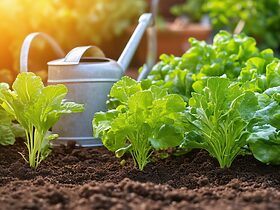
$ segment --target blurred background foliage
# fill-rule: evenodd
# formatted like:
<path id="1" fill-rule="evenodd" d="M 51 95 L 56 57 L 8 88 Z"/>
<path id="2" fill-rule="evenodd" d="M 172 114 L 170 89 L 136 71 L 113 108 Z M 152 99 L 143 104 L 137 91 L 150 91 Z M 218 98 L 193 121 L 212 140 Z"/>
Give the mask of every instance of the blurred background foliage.
<path id="1" fill-rule="evenodd" d="M 112 40 L 113 38 L 122 34 L 126 28 L 136 22 L 140 14 L 144 12 L 146 7 L 146 0 L 52 0 L 0 0 L 0 17 L 1 15 L 0 28 L 1 33 L 0 40 L 0 81 L 11 83 L 14 79 L 19 71 L 19 54 L 21 45 L 26 35 L 32 32 L 38 31 L 47 33 L 55 38 L 66 52 L 75 47 L 81 45 L 101 45 Z M 35 41 L 31 52 L 33 68 L 41 68 L 39 62 L 47 61 L 55 58 L 52 52 L 44 42 L 40 41 Z M 39 69 L 37 73 L 43 77 L 46 77 L 46 72 Z"/>
<path id="2" fill-rule="evenodd" d="M 244 26 L 242 31 L 248 35 L 253 36 L 257 39 L 259 47 L 262 49 L 267 48 L 271 48 L 279 53 L 280 47 L 280 0 L 186 0 L 185 4 L 179 4 L 172 7 L 171 12 L 178 16 L 186 15 L 195 21 L 199 21 L 204 14 L 209 14 L 213 29 L 219 30 L 224 29 L 233 33 L 238 24 L 242 23 Z"/>
<path id="3" fill-rule="evenodd" d="M 128 34 L 123 42 L 120 37 L 124 35 L 128 28 L 136 23 L 140 14 L 148 10 L 147 5 L 153 0 L 36 0 L 0 0 L 0 29 L 1 33 L 0 40 L 0 82 L 6 82 L 11 83 L 14 79 L 19 71 L 19 56 L 20 48 L 24 39 L 29 33 L 37 31 L 44 32 L 54 37 L 66 52 L 77 46 L 86 45 L 95 45 L 100 46 L 102 50 L 110 52 L 109 57 L 116 58 L 128 39 Z M 256 38 L 258 42 L 258 46 L 262 49 L 269 47 L 279 53 L 280 49 L 280 0 L 160 0 L 160 13 L 164 10 L 176 16 L 187 16 L 192 22 L 200 22 L 202 18 L 208 15 L 215 31 L 223 29 L 233 32 L 238 24 L 244 23 L 243 32 Z M 30 53 L 30 68 L 45 79 L 47 78 L 46 65 L 47 61 L 57 59 L 48 45 L 40 40 L 36 40 Z M 164 21 L 170 21 L 170 15 L 162 15 Z M 115 52 L 115 56 L 110 54 Z"/>
<path id="4" fill-rule="evenodd" d="M 206 2 L 206 0 L 186 0 L 185 3 L 179 4 L 177 4 L 171 7 L 170 10 L 171 14 L 175 15 L 176 16 L 188 16 L 191 20 L 195 22 L 199 22 L 204 14 L 204 12 L 202 8 L 203 6 Z"/>

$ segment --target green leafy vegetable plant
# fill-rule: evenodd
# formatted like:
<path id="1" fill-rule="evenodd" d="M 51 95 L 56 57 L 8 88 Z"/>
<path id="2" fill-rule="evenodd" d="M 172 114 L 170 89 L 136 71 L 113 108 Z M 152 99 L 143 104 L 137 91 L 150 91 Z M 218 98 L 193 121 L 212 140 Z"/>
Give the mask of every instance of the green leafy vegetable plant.
<path id="1" fill-rule="evenodd" d="M 255 95 L 260 95 L 267 90 L 280 86 L 280 62 L 271 49 L 261 51 L 257 48 L 255 39 L 247 36 L 245 34 L 233 35 L 225 31 L 221 31 L 214 37 L 213 44 L 207 44 L 206 42 L 190 39 L 191 48 L 181 57 L 162 55 L 160 62 L 156 64 L 147 79 L 144 83 L 151 83 L 162 88 L 167 88 L 169 93 L 181 95 L 188 104 L 185 121 L 187 126 L 184 144 L 181 146 L 187 149 L 194 148 L 201 148 L 205 149 L 219 161 L 221 167 L 229 167 L 236 156 L 242 151 L 242 147 L 249 145 L 255 157 L 263 162 L 277 164 L 276 156 L 270 157 L 268 149 L 271 144 L 267 143 L 270 137 L 266 136 L 264 141 L 264 135 L 273 135 L 274 140 L 278 138 L 278 128 L 270 124 L 253 124 L 257 119 L 268 118 L 259 114 L 255 116 L 256 110 L 261 109 L 268 110 L 268 102 L 264 107 L 263 103 L 259 105 Z M 275 155 L 278 148 L 275 144 L 271 149 Z M 260 158 L 260 153 L 268 159 Z M 269 133 L 265 134 L 264 129 L 268 129 Z M 274 109 L 277 114 L 279 109 Z M 244 112 L 247 108 L 248 113 Z M 262 113 L 260 110 L 256 113 Z"/>
<path id="2" fill-rule="evenodd" d="M 233 81 L 239 81 L 249 90 L 261 92 L 270 87 L 271 83 L 272 79 L 271 75 L 277 74 L 271 70 L 267 71 L 266 69 L 273 69 L 269 64 L 277 61 L 271 49 L 268 49 L 261 51 L 256 47 L 256 41 L 251 37 L 246 36 L 245 34 L 233 35 L 225 31 L 221 31 L 214 37 L 213 44 L 208 44 L 203 41 L 199 41 L 193 38 L 189 39 L 191 47 L 186 53 L 179 57 L 164 55 L 160 57 L 161 61 L 154 66 L 148 78 L 152 83 L 164 88 L 168 88 L 168 93 L 176 93 L 181 95 L 185 101 L 188 101 L 193 91 L 199 92 L 205 87 L 207 78 L 215 76 L 228 78 Z M 267 79 L 271 81 L 266 85 Z"/>
<path id="3" fill-rule="evenodd" d="M 236 156 L 241 153 L 242 147 L 246 145 L 246 141 L 250 133 L 246 129 L 255 112 L 258 108 L 258 101 L 253 92 L 243 90 L 238 83 L 232 83 L 228 78 L 222 78 L 215 77 L 207 79 L 207 86 L 199 93 L 194 92 L 189 102 L 189 106 L 185 118 L 188 129 L 182 147 L 191 148 L 199 148 L 207 150 L 210 154 L 218 160 L 221 168 L 230 167 Z"/>
<path id="4" fill-rule="evenodd" d="M 1 109 L 0 110 L 0 117 L 1 121 L 0 122 L 0 144 L 3 145 L 10 145 L 14 144 L 15 140 L 15 137 L 12 130 L 11 126 L 12 124 L 11 119 L 8 115 L 5 110 Z"/>
<path id="5" fill-rule="evenodd" d="M 280 164 L 280 123 L 279 125 L 280 119 L 280 86 L 267 89 L 263 94 L 259 94 L 258 97 L 260 108 L 255 114 L 253 122 L 249 128 L 249 130 L 251 133 L 248 140 L 249 147 L 253 154 L 255 158 L 264 163 L 269 164 Z"/>
<path id="6" fill-rule="evenodd" d="M 15 138 L 19 137 L 23 138 L 25 137 L 25 133 L 23 128 L 18 124 L 13 122 L 13 119 L 1 106 L 0 111 L 0 145 L 13 145 L 15 142 Z"/>
<path id="7" fill-rule="evenodd" d="M 238 76 L 238 81 L 242 82 L 243 87 L 249 90 L 257 92 L 263 92 L 267 89 L 273 87 L 279 86 L 280 84 L 280 63 L 279 59 L 275 58 L 274 59 L 273 52 L 270 50 L 266 50 L 262 52 L 260 57 L 255 57 L 251 58 L 246 62 L 245 66 L 242 70 L 239 77 Z"/>
<path id="8" fill-rule="evenodd" d="M 254 39 L 243 34 L 237 35 L 232 35 L 225 31 L 221 31 L 214 37 L 213 44 L 208 44 L 204 41 L 199 41 L 195 39 L 191 38 L 189 40 L 191 47 L 186 53 L 179 57 L 163 55 L 160 57 L 161 61 L 154 66 L 148 78 L 150 80 L 156 85 L 168 88 L 169 93 L 177 93 L 183 96 L 186 102 L 191 97 L 191 93 L 195 90 L 202 90 L 205 85 L 206 77 L 219 76 L 223 76 L 232 79 L 237 79 L 242 69 L 245 65 L 248 59 L 262 55 L 256 47 L 256 43 Z"/>
<path id="9" fill-rule="evenodd" d="M 114 85 L 110 92 L 110 97 L 115 98 L 119 102 L 117 107 L 106 112 L 99 112 L 95 114 L 93 121 L 93 132 L 96 137 L 102 137 L 102 141 L 105 147 L 111 151 L 114 151 L 117 157 L 121 157 L 124 153 L 128 152 L 132 155 L 135 165 L 142 171 L 149 161 L 154 150 L 165 149 L 179 145 L 183 139 L 184 129 L 181 117 L 186 105 L 183 99 L 179 95 L 173 94 L 168 94 L 166 90 L 156 86 L 151 86 L 147 83 L 139 83 L 128 77 L 124 77 Z"/>
<path id="10" fill-rule="evenodd" d="M 57 85 L 44 87 L 41 78 L 32 73 L 20 73 L 12 86 L 13 91 L 9 90 L 8 85 L 1 89 L 0 94 L 0 100 L 2 108 L 6 110 L 8 114 L 14 117 L 25 130 L 26 136 L 26 144 L 28 151 L 28 159 L 22 155 L 26 162 L 33 168 L 37 168 L 41 161 L 45 159 L 50 154 L 50 140 L 57 136 L 53 134 L 49 136 L 46 135 L 48 131 L 59 119 L 62 114 L 81 112 L 84 110 L 83 105 L 72 102 L 64 102 L 63 100 L 67 93 L 67 88 L 63 85 Z"/>
<path id="11" fill-rule="evenodd" d="M 13 123 L 13 117 L 8 114 L 1 106 L 0 108 L 0 145 L 13 145 L 15 142 L 15 138 L 18 137 L 24 137 L 25 135 L 22 128 L 17 124 Z M 0 92 L 1 90 L 1 89 L 5 89 L 9 87 L 8 84 L 2 83 L 0 83 Z"/>

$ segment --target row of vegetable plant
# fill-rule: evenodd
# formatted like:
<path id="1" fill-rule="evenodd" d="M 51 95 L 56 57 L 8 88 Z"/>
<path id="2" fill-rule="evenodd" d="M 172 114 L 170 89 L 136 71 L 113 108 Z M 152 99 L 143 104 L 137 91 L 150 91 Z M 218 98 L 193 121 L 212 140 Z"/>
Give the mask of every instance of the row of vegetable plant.
<path id="1" fill-rule="evenodd" d="M 203 41 L 190 39 L 191 48 L 181 57 L 162 55 L 160 63 L 156 64 L 146 80 L 138 82 L 126 76 L 114 84 L 110 92 L 108 103 L 108 112 L 97 112 L 93 119 L 93 129 L 95 137 L 101 137 L 105 147 L 121 158 L 126 153 L 130 153 L 136 166 L 142 171 L 156 153 L 171 148 L 175 151 L 182 154 L 196 148 L 205 150 L 219 162 L 221 168 L 230 167 L 237 155 L 252 153 L 256 159 L 267 164 L 280 164 L 280 138 L 279 134 L 280 104 L 280 60 L 273 55 L 273 50 L 267 49 L 259 52 L 254 39 L 243 34 L 239 35 L 232 35 L 223 30 L 215 36 L 213 44 L 208 44 Z M 0 83 L 0 113 L 2 117 L 0 121 L 0 145 L 13 144 L 16 136 L 26 136 L 26 144 L 29 158 L 23 157 L 34 169 L 51 153 L 50 143 L 57 135 L 48 131 L 58 120 L 62 114 L 84 111 L 84 105 L 63 101 L 68 91 L 64 84 L 44 87 L 41 78 L 32 73 L 22 73 L 18 75 L 10 91 L 8 84 Z"/>
<path id="2" fill-rule="evenodd" d="M 190 39 L 191 48 L 181 57 L 162 55 L 159 63 L 155 65 L 148 78 L 141 82 L 137 82 L 127 77 L 118 82 L 112 87 L 108 103 L 110 111 L 97 113 L 93 120 L 94 135 L 101 137 L 104 145 L 111 151 L 115 152 L 117 157 L 121 157 L 125 152 L 129 152 L 140 170 L 150 161 L 152 156 L 155 151 L 173 148 L 189 151 L 195 148 L 207 150 L 219 163 L 221 168 L 230 167 L 237 155 L 252 153 L 256 159 L 267 164 L 280 164 L 280 157 L 279 153 L 280 147 L 279 129 L 280 109 L 279 105 L 280 99 L 280 59 L 275 58 L 271 49 L 260 51 L 257 47 L 254 39 L 243 34 L 239 35 L 232 35 L 222 30 L 214 38 L 213 44 L 208 44 L 203 41 Z"/>

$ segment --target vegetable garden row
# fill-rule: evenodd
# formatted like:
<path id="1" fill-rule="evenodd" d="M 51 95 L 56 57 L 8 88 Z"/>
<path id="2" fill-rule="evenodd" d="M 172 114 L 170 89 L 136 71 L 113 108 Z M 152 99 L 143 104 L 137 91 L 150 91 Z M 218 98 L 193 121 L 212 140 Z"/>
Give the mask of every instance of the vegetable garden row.
<path id="1" fill-rule="evenodd" d="M 93 117 L 93 132 L 96 137 L 100 137 L 105 147 L 116 154 L 120 158 L 126 153 L 130 153 L 138 170 L 144 170 L 146 165 L 153 160 L 153 156 L 159 153 L 164 159 L 171 154 L 165 151 L 171 147 L 176 155 L 183 155 L 195 148 L 204 149 L 219 162 L 220 168 L 229 168 L 237 155 L 252 155 L 258 160 L 266 164 L 280 164 L 280 123 L 280 61 L 274 55 L 272 50 L 268 49 L 261 51 L 257 48 L 255 39 L 242 34 L 238 35 L 232 35 L 225 31 L 221 31 L 214 37 L 213 44 L 208 44 L 203 41 L 190 39 L 191 48 L 181 57 L 162 55 L 159 63 L 155 65 L 147 79 L 138 82 L 126 76 L 112 86 L 108 102 L 108 112 L 97 112 Z M 82 104 L 63 101 L 68 91 L 64 85 L 44 86 L 40 78 L 32 73 L 20 73 L 10 90 L 8 85 L 2 82 L 0 86 L 1 115 L 0 126 L 0 144 L 5 145 L 14 144 L 16 136 L 25 137 L 28 157 L 22 156 L 32 168 L 36 168 L 51 153 L 51 143 L 57 136 L 48 131 L 56 123 L 62 114 L 81 112 L 85 109 Z M 120 164 L 126 164 L 124 159 Z"/>

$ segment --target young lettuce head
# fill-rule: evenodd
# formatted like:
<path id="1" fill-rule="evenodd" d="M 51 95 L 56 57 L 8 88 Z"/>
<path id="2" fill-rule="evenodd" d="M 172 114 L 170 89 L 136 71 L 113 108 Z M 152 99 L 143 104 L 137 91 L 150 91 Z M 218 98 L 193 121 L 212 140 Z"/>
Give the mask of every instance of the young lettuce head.
<path id="1" fill-rule="evenodd" d="M 168 93 L 176 93 L 181 95 L 187 103 L 191 97 L 191 93 L 201 91 L 206 85 L 207 78 L 212 77 L 224 77 L 228 78 L 232 81 L 241 81 L 248 90 L 257 91 L 263 91 L 267 88 L 265 78 L 271 76 L 273 73 L 271 72 L 266 75 L 265 71 L 267 65 L 275 59 L 272 50 L 268 49 L 261 51 L 257 48 L 255 39 L 244 34 L 237 34 L 233 35 L 225 31 L 221 31 L 213 38 L 213 44 L 208 44 L 204 41 L 200 41 L 193 38 L 189 38 L 190 49 L 180 57 L 176 57 L 172 55 L 161 55 L 160 59 L 161 61 L 154 66 L 148 77 L 149 80 L 154 84 L 168 89 Z M 267 86 L 271 85 L 271 81 Z"/>
<path id="2" fill-rule="evenodd" d="M 255 158 L 264 163 L 269 164 L 275 164 L 280 165 L 280 123 L 280 87 L 279 87 L 268 88 L 263 94 L 259 94 L 258 97 L 260 108 L 256 113 L 249 129 L 251 133 L 247 141 L 250 149 L 252 152 Z"/>
<path id="3" fill-rule="evenodd" d="M 78 104 L 71 102 L 64 102 L 63 100 L 67 93 L 67 88 L 63 84 L 44 87 L 43 83 L 40 77 L 32 73 L 20 73 L 17 77 L 12 87 L 13 91 L 9 90 L 8 86 L 0 90 L 0 100 L 2 108 L 10 115 L 14 117 L 25 130 L 26 136 L 26 144 L 28 151 L 28 159 L 23 156 L 24 159 L 29 163 L 32 168 L 36 168 L 40 163 L 43 160 L 48 156 L 51 150 L 49 141 L 53 139 L 56 135 L 46 136 L 48 131 L 59 119 L 62 114 L 77 112 L 81 112 L 85 109 L 82 104 Z"/>
<path id="4" fill-rule="evenodd" d="M 93 121 L 93 131 L 95 136 L 101 137 L 104 146 L 110 150 L 115 152 L 117 157 L 121 157 L 124 153 L 128 152 L 132 155 L 135 165 L 142 171 L 146 165 L 150 160 L 151 153 L 155 150 L 178 146 L 183 139 L 184 131 L 182 122 L 180 119 L 184 110 L 186 105 L 182 97 L 174 94 L 168 94 L 166 90 L 156 86 L 142 87 L 141 84 L 128 77 L 124 77 L 114 85 L 111 90 L 110 95 L 119 101 L 119 105 L 117 107 L 106 112 L 99 112 L 95 114 Z"/>
<path id="5" fill-rule="evenodd" d="M 186 133 L 184 143 L 180 146 L 187 148 L 199 148 L 207 150 L 210 154 L 212 156 L 218 160 L 221 168 L 230 167 L 236 156 L 241 153 L 241 149 L 246 145 L 249 134 L 247 130 L 247 126 L 258 108 L 258 102 L 254 93 L 249 91 L 245 91 L 236 83 L 230 82 L 230 80 L 226 78 L 213 77 L 208 79 L 206 87 L 199 93 L 193 93 L 189 103 L 189 107 L 186 113 L 185 119 L 186 125 L 189 131 Z"/>

